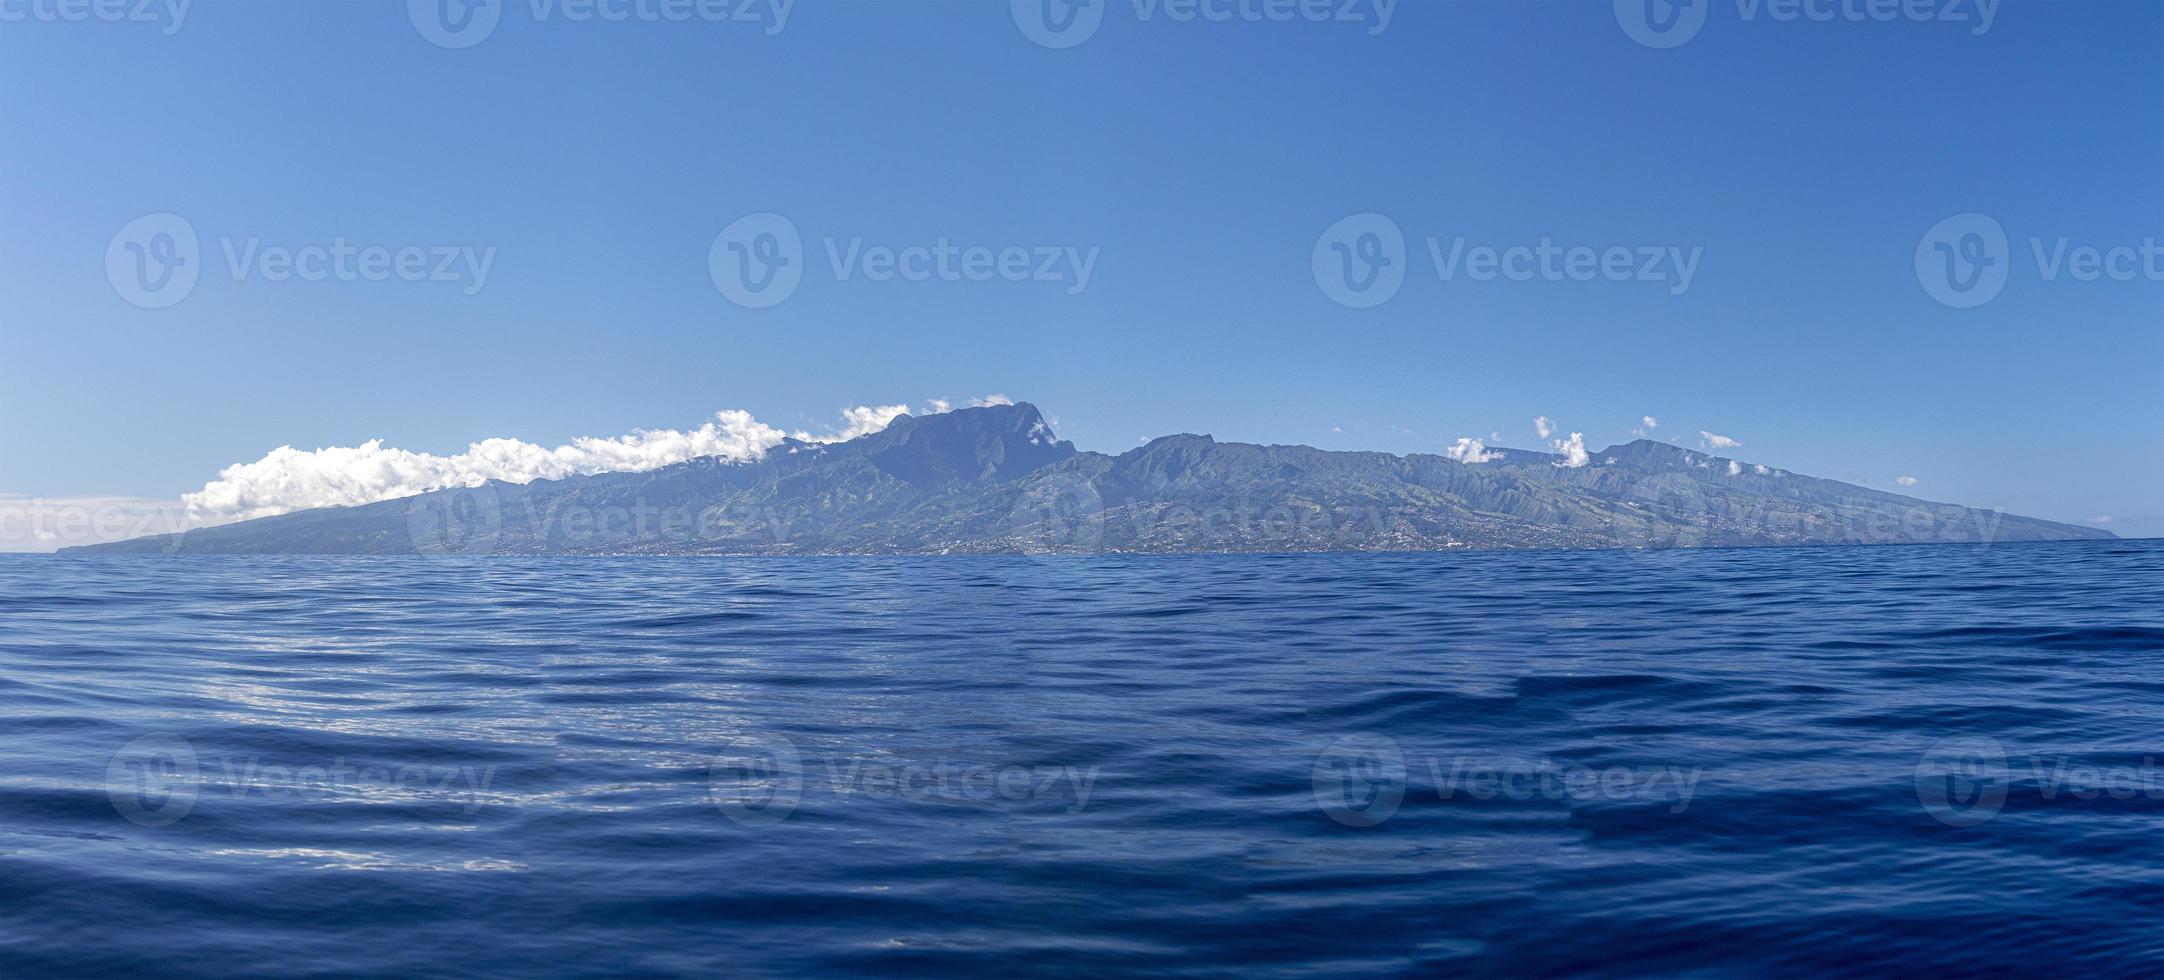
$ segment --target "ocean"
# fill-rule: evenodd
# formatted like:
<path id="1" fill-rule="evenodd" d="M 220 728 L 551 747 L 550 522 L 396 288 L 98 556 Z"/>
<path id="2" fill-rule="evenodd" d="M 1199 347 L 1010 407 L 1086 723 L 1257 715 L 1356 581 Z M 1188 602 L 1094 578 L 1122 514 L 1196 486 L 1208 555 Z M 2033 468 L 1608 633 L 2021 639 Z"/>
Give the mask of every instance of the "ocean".
<path id="1" fill-rule="evenodd" d="M 535 559 L 0 558 L 0 977 L 702 975 L 1673 975 L 1677 974 L 2164 972 L 2164 603 L 2164 541 L 1676 551 L 1043 558 Z"/>

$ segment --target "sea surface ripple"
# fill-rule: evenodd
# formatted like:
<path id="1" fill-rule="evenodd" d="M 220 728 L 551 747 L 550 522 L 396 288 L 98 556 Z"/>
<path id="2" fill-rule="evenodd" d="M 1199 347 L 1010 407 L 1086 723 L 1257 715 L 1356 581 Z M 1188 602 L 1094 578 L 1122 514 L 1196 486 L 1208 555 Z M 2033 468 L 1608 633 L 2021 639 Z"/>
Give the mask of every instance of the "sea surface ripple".
<path id="1" fill-rule="evenodd" d="M 964 975 L 1205 975 L 1990 973 L 2075 968 L 2111 975 L 2164 970 L 2164 542 L 1640 552 L 1039 558 L 563 559 L 0 558 L 0 976 Z"/>

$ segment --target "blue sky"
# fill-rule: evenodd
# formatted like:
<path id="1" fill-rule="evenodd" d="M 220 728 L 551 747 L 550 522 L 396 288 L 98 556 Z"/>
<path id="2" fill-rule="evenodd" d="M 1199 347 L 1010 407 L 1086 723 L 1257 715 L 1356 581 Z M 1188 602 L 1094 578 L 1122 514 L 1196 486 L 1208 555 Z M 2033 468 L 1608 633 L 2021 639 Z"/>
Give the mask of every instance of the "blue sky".
<path id="1" fill-rule="evenodd" d="M 609 0 L 625 21 L 583 20 L 542 0 L 503 0 L 485 40 L 457 49 L 430 42 L 404 1 L 192 0 L 180 24 L 67 20 L 51 0 L 0 2 L 0 493 L 175 498 L 276 447 L 387 446 L 444 454 L 491 436 L 549 445 L 643 428 L 691 428 L 730 408 L 787 429 L 835 427 L 840 408 L 1003 393 L 1038 403 L 1084 448 L 1116 452 L 1170 431 L 1347 449 L 1437 453 L 1463 435 L 1534 448 L 1536 415 L 1599 446 L 1628 440 L 1644 414 L 1689 446 L 1707 429 L 1741 441 L 1741 458 L 1912 494 L 2076 522 L 2111 514 L 2120 533 L 2164 533 L 2164 401 L 2156 396 L 2164 286 L 2147 266 L 2086 281 L 2044 251 L 2135 249 L 2164 236 L 2164 5 L 2128 0 L 1910 0 L 1934 20 L 1870 20 L 1871 0 L 1808 4 L 1831 20 L 1783 19 L 1780 2 L 1703 0 L 1704 23 L 1681 45 L 1649 48 L 1625 29 L 1633 2 L 1398 2 L 1382 30 L 1372 0 L 1352 4 L 1353 22 L 1268 21 L 1266 0 L 1211 0 L 1220 22 L 1142 0 L 1101 0 L 1094 34 L 1061 50 L 1035 44 L 1006 0 L 799 1 L 777 32 L 768 3 L 729 3 L 758 22 L 641 19 L 665 0 Z M 1690 283 L 1618 275 L 1443 278 L 1427 251 L 1528 246 L 1695 256 Z M 1402 232 L 1404 284 L 1378 306 L 1341 306 L 1317 280 L 1317 239 L 1342 218 L 1372 212 Z M 770 212 L 801 238 L 800 282 L 782 303 L 749 309 L 720 289 L 708 253 L 739 218 Z M 1967 310 L 1935 300 L 1916 253 L 1943 219 L 1975 212 L 2005 233 L 2003 290 Z M 108 272 L 138 260 L 115 235 L 154 213 L 178 214 L 199 241 L 198 282 L 169 307 L 137 306 Z M 1027 253 L 1028 274 L 879 279 L 866 256 L 939 242 Z M 262 252 L 337 245 L 419 249 L 429 273 L 287 277 Z"/>

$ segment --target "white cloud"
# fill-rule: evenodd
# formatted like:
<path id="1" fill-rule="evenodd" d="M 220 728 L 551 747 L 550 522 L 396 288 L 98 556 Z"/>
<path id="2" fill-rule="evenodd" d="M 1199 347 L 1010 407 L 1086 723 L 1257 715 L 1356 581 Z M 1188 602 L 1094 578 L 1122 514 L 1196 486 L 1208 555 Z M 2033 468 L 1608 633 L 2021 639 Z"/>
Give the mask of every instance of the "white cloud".
<path id="1" fill-rule="evenodd" d="M 478 486 L 491 480 L 519 483 L 609 472 L 641 472 L 701 457 L 718 457 L 739 462 L 758 458 L 784 438 L 783 431 L 756 421 L 747 411 L 723 411 L 695 430 L 639 430 L 614 438 L 579 438 L 564 446 L 543 447 L 515 439 L 495 438 L 471 444 L 463 454 L 444 456 L 385 447 L 380 439 L 354 447 L 332 447 L 306 452 L 287 446 L 274 450 L 256 462 L 230 465 L 200 491 L 182 497 L 191 516 L 211 523 L 247 519 L 324 506 L 352 506 L 445 488 Z M 875 409 L 849 420 L 851 429 L 869 424 Z"/>
<path id="2" fill-rule="evenodd" d="M 1456 440 L 1455 444 L 1444 451 L 1448 458 L 1467 464 L 1476 464 L 1488 462 L 1500 458 L 1500 454 L 1489 452 L 1481 439 L 1468 437 L 1463 437 Z"/>
<path id="3" fill-rule="evenodd" d="M 1896 483 L 1903 487 L 1913 487 L 1919 482 L 1918 479 L 1912 476 L 1903 475 L 1896 478 Z"/>
<path id="4" fill-rule="evenodd" d="M 1742 443 L 1732 438 L 1700 429 L 1700 435 L 1706 447 L 1713 449 L 1730 449 L 1742 447 Z"/>
<path id="5" fill-rule="evenodd" d="M 1590 461 L 1589 454 L 1585 448 L 1582 433 L 1572 432 L 1568 440 L 1555 440 L 1551 443 L 1556 450 L 1564 455 L 1565 459 L 1554 465 L 1572 468 L 1585 467 Z"/>
<path id="6" fill-rule="evenodd" d="M 836 442 L 845 441 L 881 431 L 896 419 L 909 413 L 909 406 L 898 404 L 887 406 L 859 406 L 843 409 L 844 428 L 839 432 L 826 436 L 817 436 L 801 431 L 791 434 L 797 439 L 809 442 Z"/>
<path id="7" fill-rule="evenodd" d="M 1727 465 L 1727 475 L 1732 477 L 1741 475 L 1742 471 L 1742 466 L 1738 461 L 1730 460 Z"/>
<path id="8" fill-rule="evenodd" d="M 199 491 L 182 496 L 188 520 L 204 524 L 224 523 L 328 506 L 354 506 L 447 488 L 478 486 L 494 479 L 517 484 L 599 473 L 648 471 L 697 458 L 715 457 L 734 462 L 754 461 L 783 440 L 785 433 L 740 410 L 728 410 L 693 430 L 639 430 L 612 438 L 582 437 L 562 446 L 544 447 L 515 439 L 495 438 L 473 443 L 462 454 L 438 455 L 385 447 L 380 439 L 352 447 L 328 447 L 307 452 L 282 446 L 254 462 L 229 465 Z M 910 410 L 907 405 L 853 406 L 842 411 L 842 427 L 826 434 L 792 433 L 801 441 L 827 443 L 843 441 L 878 432 Z M 997 394 L 971 400 L 971 406 L 1011 405 L 1013 400 Z M 933 400 L 926 414 L 938 414 L 951 408 L 945 400 Z"/>
<path id="9" fill-rule="evenodd" d="M 1647 415 L 1642 417 L 1642 425 L 1644 429 L 1650 431 L 1658 428 L 1659 424 L 1658 420 L 1654 416 Z"/>
<path id="10" fill-rule="evenodd" d="M 1765 476 L 1770 473 L 1769 468 L 1762 464 L 1754 464 L 1753 471 L 1756 475 Z"/>
<path id="11" fill-rule="evenodd" d="M 2100 525 L 2113 523 L 2113 517 L 2109 515 L 2102 515 L 2092 519 L 2091 523 L 2100 524 Z"/>
<path id="12" fill-rule="evenodd" d="M 1552 420 L 1545 416 L 1539 416 L 1534 421 L 1535 429 L 1539 438 L 1545 440 L 1549 438 L 1557 430 Z"/>
<path id="13" fill-rule="evenodd" d="M 951 405 L 946 399 L 928 399 L 928 410 L 929 414 L 944 414 L 951 411 Z"/>

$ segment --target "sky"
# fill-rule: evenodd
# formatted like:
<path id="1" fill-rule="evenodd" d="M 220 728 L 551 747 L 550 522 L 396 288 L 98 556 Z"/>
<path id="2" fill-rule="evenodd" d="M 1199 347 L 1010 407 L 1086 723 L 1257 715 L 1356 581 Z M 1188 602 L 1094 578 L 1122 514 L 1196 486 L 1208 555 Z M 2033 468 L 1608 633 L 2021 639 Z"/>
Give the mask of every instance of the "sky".
<path id="1" fill-rule="evenodd" d="M 0 0 L 0 550 L 51 547 L 23 515 L 78 500 L 122 508 L 278 506 L 490 467 L 543 475 L 646 464 L 791 433 L 843 436 L 892 415 L 1002 396 L 1037 403 L 1082 448 L 1116 453 L 1169 432 L 1334 448 L 1441 453 L 1463 437 L 1531 449 L 1577 432 L 1595 449 L 1646 434 L 1802 473 L 2134 534 L 2164 534 L 2164 246 L 2164 4 L 2125 0 L 1541 0 L 983 0 L 191 0 Z"/>

